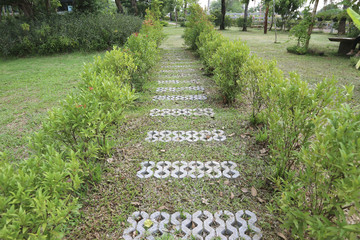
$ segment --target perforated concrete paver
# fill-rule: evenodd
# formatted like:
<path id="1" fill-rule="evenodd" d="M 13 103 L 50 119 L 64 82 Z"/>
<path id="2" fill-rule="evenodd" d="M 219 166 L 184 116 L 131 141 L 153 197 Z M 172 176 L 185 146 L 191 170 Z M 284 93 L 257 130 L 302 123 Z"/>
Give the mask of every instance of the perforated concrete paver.
<path id="1" fill-rule="evenodd" d="M 189 83 L 198 84 L 201 82 L 198 80 L 166 80 L 160 81 L 159 79 L 158 83 L 161 84 L 178 84 Z"/>
<path id="2" fill-rule="evenodd" d="M 203 142 L 216 141 L 226 141 L 226 137 L 223 130 L 215 130 L 209 131 L 211 130 L 191 131 L 172 131 L 166 130 L 162 131 L 158 131 L 154 130 L 156 131 L 150 131 L 147 133 L 147 137 L 145 140 L 149 142 L 158 142 L 156 141 L 165 142 L 181 142 L 185 141 L 190 142 L 205 141 Z"/>
<path id="3" fill-rule="evenodd" d="M 156 92 L 172 92 L 189 91 L 203 91 L 205 90 L 204 87 L 200 86 L 192 86 L 188 87 L 158 87 L 156 90 Z"/>
<path id="4" fill-rule="evenodd" d="M 154 109 L 150 110 L 150 116 L 193 116 L 209 116 L 211 117 L 215 115 L 214 110 L 211 108 L 200 108 L 190 109 L 186 108 L 188 109 Z"/>
<path id="5" fill-rule="evenodd" d="M 168 95 L 154 96 L 152 100 L 155 101 L 162 101 L 166 100 L 175 101 L 185 101 L 202 100 L 206 100 L 207 98 L 207 96 L 202 94 L 198 95 Z"/>
<path id="6" fill-rule="evenodd" d="M 188 162 L 184 161 L 177 161 L 173 162 L 165 161 L 161 161 L 156 163 L 152 161 L 141 162 L 142 169 L 137 172 L 137 177 L 146 179 L 151 177 L 160 178 L 166 178 L 170 177 L 177 178 L 183 178 L 187 177 L 194 178 L 204 178 L 202 177 L 215 178 L 225 177 L 228 178 L 236 178 L 240 176 L 240 173 L 236 170 L 237 164 L 231 161 L 225 161 L 221 162 L 211 161 L 202 162 L 198 161 L 192 161 Z"/>
<path id="7" fill-rule="evenodd" d="M 256 226 L 257 217 L 254 213 L 247 210 L 241 210 L 235 213 L 226 210 L 224 211 L 216 211 L 213 215 L 210 211 L 197 211 L 192 214 L 185 212 L 176 212 L 172 214 L 164 212 L 155 212 L 150 215 L 143 211 L 134 212 L 127 220 L 130 225 L 124 232 L 123 237 L 125 240 L 140 239 L 155 239 L 155 238 L 165 234 L 171 234 L 181 239 L 189 239 L 192 235 L 196 239 L 200 239 L 209 240 L 217 237 L 223 240 L 243 239 L 250 240 L 260 240 L 262 237 L 261 229 Z M 151 219 L 151 225 L 148 229 L 144 225 L 145 221 Z"/>

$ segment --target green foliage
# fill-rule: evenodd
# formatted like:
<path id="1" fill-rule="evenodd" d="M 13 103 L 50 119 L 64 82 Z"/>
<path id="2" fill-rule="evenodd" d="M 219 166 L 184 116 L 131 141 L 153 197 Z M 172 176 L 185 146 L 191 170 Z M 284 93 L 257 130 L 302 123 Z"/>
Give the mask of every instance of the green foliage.
<path id="1" fill-rule="evenodd" d="M 301 170 L 291 173 L 297 176 L 290 181 L 283 181 L 279 187 L 281 193 L 278 198 L 278 203 L 284 215 L 284 226 L 292 231 L 295 236 L 301 239 L 307 238 L 316 239 L 358 239 L 359 234 L 360 223 L 352 223 L 348 220 L 353 216 L 357 220 L 360 216 L 359 210 L 360 186 L 360 167 L 359 162 L 360 143 L 359 141 L 360 115 L 352 110 L 348 105 L 344 105 L 334 110 L 325 110 L 323 116 L 316 118 L 313 122 L 314 126 L 315 138 L 308 148 L 303 148 L 300 154 L 299 159 L 302 166 Z"/>
<path id="2" fill-rule="evenodd" d="M 65 225 L 69 218 L 78 213 L 79 206 L 76 196 L 80 191 L 82 184 L 88 182 L 100 183 L 101 179 L 101 161 L 112 152 L 113 144 L 112 136 L 118 126 L 123 120 L 123 112 L 137 97 L 130 85 L 136 75 L 144 74 L 144 71 L 137 71 L 135 56 L 145 61 L 147 53 L 141 52 L 138 54 L 115 47 L 112 51 L 106 53 L 104 58 L 96 57 L 93 64 L 85 65 L 81 83 L 78 89 L 69 95 L 61 102 L 60 107 L 52 109 L 43 123 L 41 128 L 30 140 L 30 146 L 34 150 L 29 158 L 17 163 L 11 162 L 4 152 L 0 154 L 0 239 L 63 239 Z M 156 46 L 155 40 L 149 39 L 151 46 Z"/>
<path id="3" fill-rule="evenodd" d="M 135 65 L 140 73 L 141 74 L 136 74 L 133 78 L 134 82 L 133 84 L 135 88 L 141 90 L 145 80 L 146 80 L 146 76 L 149 69 L 155 65 L 158 59 L 159 53 L 157 46 L 155 41 L 149 41 L 149 36 L 146 34 L 140 33 L 136 33 L 129 37 L 127 43 L 125 44 L 125 48 L 130 50 L 134 59 Z"/>
<path id="4" fill-rule="evenodd" d="M 237 26 L 242 28 L 244 25 L 245 20 L 244 19 L 243 17 L 239 17 L 241 18 L 237 18 L 236 21 Z M 252 20 L 254 19 L 250 18 L 247 18 L 247 22 L 246 23 L 247 27 L 251 27 L 252 25 Z"/>
<path id="5" fill-rule="evenodd" d="M 111 15 L 107 14 L 101 15 L 90 14 L 86 15 L 72 14 L 58 15 L 42 20 L 36 20 L 26 23 L 21 20 L 11 19 L 0 22 L 0 54 L 3 56 L 22 56 L 36 54 L 49 54 L 76 51 L 76 50 L 87 51 L 103 50 L 116 45 L 122 45 L 133 32 L 138 32 L 141 26 L 141 19 L 136 17 L 121 15 Z"/>
<path id="6" fill-rule="evenodd" d="M 184 33 L 185 44 L 191 48 L 192 50 L 196 50 L 197 48 L 197 44 L 199 40 L 199 36 L 201 32 L 205 31 L 209 31 L 214 28 L 208 19 L 208 17 L 204 12 L 201 7 L 197 4 L 194 4 L 190 6 L 189 10 L 190 14 L 187 19 L 186 27 Z"/>
<path id="7" fill-rule="evenodd" d="M 200 33 L 199 40 L 197 44 L 198 52 L 205 66 L 205 69 L 208 74 L 212 74 L 215 67 L 213 65 L 212 57 L 223 42 L 226 42 L 226 38 L 222 35 L 217 32 L 213 29 L 209 31 L 204 31 Z"/>
<path id="8" fill-rule="evenodd" d="M 240 41 L 226 41 L 218 48 L 216 52 L 213 56 L 211 62 L 215 69 L 214 70 L 215 77 L 214 78 L 216 83 L 219 87 L 222 94 L 224 98 L 224 102 L 230 104 L 234 102 L 236 96 L 239 92 L 243 90 L 244 86 L 243 82 L 238 80 L 240 76 L 241 69 L 247 60 L 249 56 L 250 51 L 246 44 Z"/>
<path id="9" fill-rule="evenodd" d="M 355 26 L 359 29 L 360 29 L 360 15 L 355 12 L 355 11 L 350 8 L 348 8 L 347 11 L 349 15 L 353 21 Z M 359 69 L 360 67 L 360 60 L 359 60 L 356 65 L 356 69 Z"/>
<path id="10" fill-rule="evenodd" d="M 309 87 L 307 82 L 301 80 L 297 74 L 291 74 L 289 79 L 280 79 L 273 83 L 267 85 L 267 89 L 265 90 L 268 104 L 266 109 L 269 139 L 272 156 L 276 169 L 273 177 L 279 177 L 286 178 L 289 171 L 297 164 L 298 158 L 298 151 L 309 146 L 309 139 L 314 133 L 314 121 L 317 117 L 322 116 L 324 109 L 329 108 L 336 108 L 340 104 L 346 101 L 348 96 L 352 95 L 352 88 L 347 88 L 346 93 L 340 93 L 336 85 L 336 81 L 332 80 L 325 80 L 317 84 L 312 88 Z"/>
<path id="11" fill-rule="evenodd" d="M 309 11 L 309 7 L 306 7 L 303 12 L 303 19 L 296 25 L 290 30 L 290 37 L 292 36 L 296 38 L 297 40 L 297 45 L 294 49 L 294 47 L 288 48 L 289 53 L 290 52 L 294 52 L 298 54 L 301 54 L 306 53 L 307 49 L 306 48 L 306 42 L 311 38 L 308 34 L 308 29 L 312 22 L 312 19 L 311 14 Z"/>
<path id="12" fill-rule="evenodd" d="M 213 21 L 213 22 L 215 26 L 220 26 L 222 19 L 222 15 L 220 10 L 215 10 L 217 11 L 212 11 L 211 14 Z M 232 20 L 229 16 L 225 16 L 225 28 L 230 28 L 232 25 Z"/>
<path id="13" fill-rule="evenodd" d="M 261 117 L 259 120 L 258 115 L 263 109 L 266 105 L 267 101 L 268 100 L 264 94 L 269 83 L 276 80 L 273 79 L 281 79 L 283 74 L 276 66 L 276 61 L 265 61 L 253 54 L 245 63 L 240 70 L 240 74 L 238 80 L 238 85 L 241 85 L 245 87 L 244 96 L 249 102 L 251 106 L 251 116 L 250 118 L 254 124 L 262 122 Z"/>

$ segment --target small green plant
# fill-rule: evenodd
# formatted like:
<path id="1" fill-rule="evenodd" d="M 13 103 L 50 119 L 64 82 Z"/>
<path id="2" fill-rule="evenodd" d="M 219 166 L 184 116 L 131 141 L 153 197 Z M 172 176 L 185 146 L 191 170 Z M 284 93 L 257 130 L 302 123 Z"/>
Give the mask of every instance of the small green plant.
<path id="1" fill-rule="evenodd" d="M 188 16 L 186 26 L 184 33 L 185 44 L 191 48 L 192 50 L 196 50 L 199 39 L 199 36 L 201 32 L 205 31 L 209 31 L 214 28 L 213 27 L 208 18 L 208 17 L 203 10 L 198 4 L 194 4 L 190 6 L 189 11 L 191 14 Z"/>
<path id="2" fill-rule="evenodd" d="M 360 115 L 347 105 L 343 105 L 336 109 L 325 110 L 323 116 L 317 117 L 314 121 L 314 128 L 315 138 L 308 148 L 303 148 L 299 156 L 302 168 L 297 170 L 293 170 L 292 174 L 297 176 L 290 181 L 285 181 L 279 182 L 278 186 L 280 191 L 277 201 L 280 208 L 283 214 L 283 226 L 291 230 L 294 236 L 301 239 L 309 238 L 314 239 L 358 239 L 360 231 L 360 224 L 348 222 L 351 217 L 358 219 L 360 216 L 360 205 L 359 201 L 360 197 L 360 167 L 359 162 L 360 143 L 359 141 Z"/>
<path id="3" fill-rule="evenodd" d="M 297 40 L 297 46 L 295 46 L 287 48 L 288 52 L 299 54 L 305 54 L 307 51 L 306 42 L 311 38 L 308 34 L 308 29 L 312 22 L 312 19 L 309 7 L 305 7 L 304 11 L 303 12 L 303 18 L 298 24 L 291 28 L 290 32 L 290 36 L 294 36 Z"/>
<path id="4" fill-rule="evenodd" d="M 199 37 L 199 40 L 197 44 L 198 52 L 205 66 L 205 69 L 208 74 L 212 74 L 215 67 L 213 66 L 212 61 L 212 57 L 223 42 L 226 42 L 226 38 L 222 35 L 217 32 L 213 29 L 209 30 L 211 31 L 202 31 Z"/>
<path id="5" fill-rule="evenodd" d="M 267 129 L 265 128 L 263 129 L 261 129 L 255 136 L 256 142 L 259 143 L 263 143 L 267 141 L 268 140 L 268 136 Z"/>
<path id="6" fill-rule="evenodd" d="M 241 69 L 247 60 L 249 56 L 250 51 L 246 44 L 239 40 L 234 42 L 230 41 L 224 42 L 217 50 L 215 54 L 213 55 L 211 64 L 214 66 L 214 78 L 216 83 L 219 87 L 222 94 L 224 98 L 224 103 L 232 104 L 235 100 L 237 94 L 244 90 L 244 83 L 238 80 L 241 73 Z"/>

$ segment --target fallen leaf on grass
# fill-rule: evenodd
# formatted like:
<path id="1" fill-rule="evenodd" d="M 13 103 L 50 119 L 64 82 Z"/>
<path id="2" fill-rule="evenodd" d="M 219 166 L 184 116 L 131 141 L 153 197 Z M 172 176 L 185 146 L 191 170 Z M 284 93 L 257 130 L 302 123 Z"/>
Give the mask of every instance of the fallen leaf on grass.
<path id="1" fill-rule="evenodd" d="M 163 211 L 161 210 L 167 209 L 167 210 L 169 209 L 165 206 L 162 206 L 158 208 L 158 211 Z"/>
<path id="2" fill-rule="evenodd" d="M 223 192 L 220 192 L 219 196 L 220 194 L 220 197 L 223 197 Z"/>
<path id="3" fill-rule="evenodd" d="M 226 185 L 229 185 L 230 181 L 228 180 L 224 181 L 225 186 Z"/>
<path id="4" fill-rule="evenodd" d="M 235 133 L 231 133 L 231 134 L 227 136 L 230 137 L 231 137 L 235 135 Z"/>
<path id="5" fill-rule="evenodd" d="M 234 196 L 233 192 L 231 192 L 230 199 L 234 199 L 235 196 Z"/>
<path id="6" fill-rule="evenodd" d="M 257 190 L 253 187 L 252 186 L 251 191 L 252 196 L 255 196 L 253 197 L 257 196 Z"/>
<path id="7" fill-rule="evenodd" d="M 136 206 L 140 206 L 141 204 L 138 202 L 131 202 L 132 205 Z"/>
<path id="8" fill-rule="evenodd" d="M 247 193 L 248 191 L 248 189 L 246 188 L 241 188 L 241 190 L 243 193 Z"/>
<path id="9" fill-rule="evenodd" d="M 278 231 L 277 235 L 282 238 L 282 239 L 287 240 L 287 239 L 283 233 L 279 233 Z"/>
<path id="10" fill-rule="evenodd" d="M 243 134 L 239 135 L 241 136 L 241 138 L 245 139 L 246 137 L 247 136 Z"/>
<path id="11" fill-rule="evenodd" d="M 114 159 L 113 158 L 109 158 L 106 160 L 108 163 L 112 163 Z"/>
<path id="12" fill-rule="evenodd" d="M 262 154 L 264 154 L 268 151 L 264 148 L 260 150 L 261 155 Z"/>
<path id="13" fill-rule="evenodd" d="M 266 201 L 258 197 L 257 198 L 260 203 L 265 203 Z"/>
<path id="14" fill-rule="evenodd" d="M 160 152 L 164 152 L 163 153 L 167 151 L 163 149 L 161 149 Z"/>

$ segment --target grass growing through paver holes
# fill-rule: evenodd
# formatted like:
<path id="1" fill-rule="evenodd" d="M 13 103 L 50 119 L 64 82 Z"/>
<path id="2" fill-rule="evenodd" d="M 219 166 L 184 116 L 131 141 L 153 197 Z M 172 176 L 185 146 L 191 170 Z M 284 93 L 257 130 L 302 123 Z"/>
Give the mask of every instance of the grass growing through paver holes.
<path id="1" fill-rule="evenodd" d="M 199 69 L 195 77 L 201 79 L 201 85 L 205 87 L 205 94 L 210 98 L 205 101 L 150 101 L 154 95 L 177 95 L 177 93 L 155 93 L 156 89 L 159 85 L 157 80 L 191 80 L 195 76 L 185 76 L 179 77 L 173 74 L 161 73 L 157 71 L 170 60 L 172 51 L 165 51 L 165 57 L 154 71 L 153 81 L 144 86 L 145 93 L 139 100 L 136 107 L 138 111 L 129 111 L 127 115 L 127 124 L 120 128 L 118 138 L 121 143 L 117 148 L 116 154 L 105 163 L 102 181 L 89 192 L 90 196 L 84 199 L 83 213 L 72 232 L 68 234 L 68 239 L 91 239 L 95 238 L 118 239 L 128 224 L 126 220 L 133 212 L 142 210 L 151 213 L 160 210 L 172 213 L 178 211 L 192 213 L 198 210 L 206 210 L 213 213 L 219 210 L 227 210 L 233 212 L 241 210 L 249 210 L 255 213 L 258 218 L 257 224 L 262 230 L 267 239 L 276 239 L 275 232 L 277 222 L 265 206 L 264 202 L 269 202 L 271 195 L 264 187 L 268 170 L 259 156 L 260 147 L 255 146 L 254 130 L 246 126 L 246 114 L 239 114 L 239 109 L 224 107 L 211 79 L 204 77 Z M 178 179 L 171 178 L 159 179 L 152 177 L 145 180 L 135 176 L 141 168 L 140 163 L 144 161 L 203 161 L 232 161 L 237 163 L 237 169 L 240 173 L 240 177 L 236 179 L 229 179 L 222 177 L 218 179 L 203 178 L 194 180 L 190 178 Z M 226 131 L 227 139 L 223 142 L 198 142 L 192 143 L 184 142 L 180 143 L 172 142 L 144 142 L 148 131 L 155 130 L 212 130 L 219 129 Z M 215 112 L 215 117 L 195 116 L 187 117 L 181 116 L 149 117 L 150 110 L 156 108 L 162 109 L 169 108 L 198 108 L 213 108 Z M 173 54 L 179 58 L 192 60 L 186 61 L 182 60 L 181 64 L 197 63 L 191 68 L 197 68 L 199 62 L 188 52 L 181 49 L 180 45 Z M 251 192 L 252 187 L 257 189 L 256 194 Z M 163 47 L 167 47 L 168 39 Z M 197 91 L 190 94 L 198 94 Z"/>

